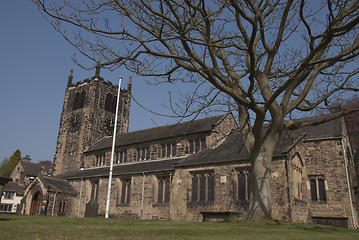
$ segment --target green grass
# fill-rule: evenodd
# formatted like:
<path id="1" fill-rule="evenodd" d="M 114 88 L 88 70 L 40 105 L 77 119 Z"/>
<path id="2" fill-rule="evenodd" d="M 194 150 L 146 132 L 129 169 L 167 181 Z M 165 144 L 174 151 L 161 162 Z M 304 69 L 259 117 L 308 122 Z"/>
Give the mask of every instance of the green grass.
<path id="1" fill-rule="evenodd" d="M 130 220 L 116 219 L 92 218 L 70 218 L 48 217 L 38 217 L 6 215 L 0 215 L 0 239 L 29 239 L 36 240 L 37 238 L 41 240 L 56 239 L 141 239 L 171 240 L 180 239 L 214 239 L 218 240 L 227 239 L 239 239 L 253 240 L 258 239 L 262 240 L 269 239 L 296 239 L 301 240 L 310 239 L 321 240 L 338 239 L 342 240 L 349 239 L 359 239 L 359 231 L 329 227 L 323 227 L 301 224 L 294 224 L 285 222 L 269 221 L 233 222 L 227 222 L 205 223 L 158 221 Z"/>

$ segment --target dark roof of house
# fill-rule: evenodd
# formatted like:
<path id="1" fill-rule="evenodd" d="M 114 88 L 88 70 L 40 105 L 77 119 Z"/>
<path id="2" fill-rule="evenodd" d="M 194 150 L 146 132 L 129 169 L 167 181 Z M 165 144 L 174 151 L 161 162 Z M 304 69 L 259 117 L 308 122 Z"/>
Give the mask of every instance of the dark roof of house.
<path id="1" fill-rule="evenodd" d="M 228 114 L 201 119 L 175 124 L 157 127 L 148 129 L 125 133 L 120 135 L 116 139 L 116 146 L 123 146 L 164 139 L 182 136 L 199 133 L 208 132 L 212 130 L 221 121 L 226 117 L 229 113 Z M 112 137 L 108 137 L 101 140 L 94 146 L 87 151 L 88 152 L 94 151 L 102 149 L 110 148 L 112 144 Z"/>
<path id="2" fill-rule="evenodd" d="M 316 125 L 303 127 L 296 130 L 290 131 L 290 135 L 295 137 L 299 135 L 305 135 L 305 140 L 321 139 L 337 137 L 342 137 L 344 117 L 342 117 L 333 120 Z M 304 122 L 312 120 L 320 120 L 328 116 L 329 115 L 320 115 L 322 116 L 318 116 L 307 118 L 305 118 L 298 120 Z"/>
<path id="3" fill-rule="evenodd" d="M 156 160 L 137 162 L 125 164 L 115 165 L 113 167 L 113 175 L 118 176 L 132 174 L 139 174 L 151 172 L 152 173 L 157 172 L 172 171 L 174 170 L 174 166 L 181 158 L 173 158 L 175 159 Z M 74 179 L 94 177 L 102 177 L 109 176 L 109 166 L 103 166 L 105 167 L 87 168 L 78 170 L 70 173 L 64 174 L 58 176 L 59 178 L 70 179 Z"/>
<path id="4" fill-rule="evenodd" d="M 64 179 L 57 178 L 39 175 L 39 178 L 47 189 L 52 192 L 64 193 L 69 194 L 76 195 L 77 193 L 76 191 L 70 183 Z"/>
<path id="5" fill-rule="evenodd" d="M 24 169 L 26 175 L 29 176 L 37 176 L 39 173 L 41 169 L 41 165 L 38 163 L 34 163 L 25 161 L 21 161 L 21 163 Z"/>
<path id="6" fill-rule="evenodd" d="M 7 183 L 12 180 L 12 179 L 8 177 L 0 176 L 0 185 L 5 185 Z"/>
<path id="7" fill-rule="evenodd" d="M 249 155 L 244 147 L 244 146 L 239 129 L 234 129 L 225 139 L 225 140 L 216 147 L 212 149 L 207 149 L 189 156 L 178 162 L 177 166 L 183 166 L 207 164 L 242 160 L 249 160 Z M 287 153 L 292 147 L 294 145 L 302 139 L 306 141 L 318 139 L 324 139 L 340 137 L 342 136 L 342 127 L 343 119 L 339 118 L 316 126 L 308 126 L 296 130 L 283 132 L 274 154 L 274 158 Z"/>
<path id="8" fill-rule="evenodd" d="M 51 166 L 47 165 L 43 165 L 40 163 L 34 163 L 26 161 L 21 161 L 21 163 L 24 169 L 26 176 L 32 176 L 36 177 L 41 171 L 41 169 L 48 173 L 50 172 Z"/>
<path id="9" fill-rule="evenodd" d="M 9 191 L 16 192 L 17 195 L 21 195 L 22 197 L 24 195 L 24 191 L 26 187 L 25 186 L 21 186 L 18 184 L 14 182 L 11 182 L 7 183 L 4 187 L 3 191 Z"/>

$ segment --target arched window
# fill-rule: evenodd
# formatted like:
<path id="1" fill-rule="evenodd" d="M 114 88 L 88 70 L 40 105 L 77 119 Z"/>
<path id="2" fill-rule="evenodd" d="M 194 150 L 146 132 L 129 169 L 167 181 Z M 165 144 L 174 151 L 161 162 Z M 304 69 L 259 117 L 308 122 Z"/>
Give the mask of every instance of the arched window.
<path id="1" fill-rule="evenodd" d="M 73 103 L 73 110 L 76 110 L 84 107 L 86 99 L 86 92 L 84 89 L 81 93 L 79 92 L 76 93 L 75 96 Z"/>
<path id="2" fill-rule="evenodd" d="M 293 193 L 295 198 L 301 199 L 302 197 L 302 180 L 303 168 L 303 164 L 299 156 L 297 155 L 296 154 L 292 160 L 293 166 Z"/>
<path id="3" fill-rule="evenodd" d="M 111 109 L 112 101 L 112 96 L 109 92 L 106 96 L 105 106 L 105 110 L 108 111 L 112 110 Z"/>
<path id="4" fill-rule="evenodd" d="M 112 102 L 111 110 L 109 110 L 113 113 L 116 113 L 117 97 L 115 96 L 114 96 Z"/>
<path id="5" fill-rule="evenodd" d="M 311 199 L 313 201 L 325 201 L 327 200 L 326 195 L 326 184 L 323 176 L 311 176 L 309 177 L 310 181 L 310 185 Z"/>
<path id="6" fill-rule="evenodd" d="M 79 92 L 78 91 L 75 95 L 75 97 L 73 103 L 73 110 L 75 110 L 79 109 L 80 100 L 81 96 Z"/>
<path id="7" fill-rule="evenodd" d="M 105 106 L 105 110 L 109 112 L 116 113 L 116 112 L 117 97 L 116 96 L 112 96 L 112 94 L 108 93 L 106 96 Z"/>
<path id="8" fill-rule="evenodd" d="M 251 195 L 251 174 L 249 169 L 243 169 L 237 171 L 237 200 L 249 200 Z"/>
<path id="9" fill-rule="evenodd" d="M 200 172 L 196 173 L 192 173 L 192 202 L 213 202 L 214 200 L 214 176 L 213 172 Z"/>
<path id="10" fill-rule="evenodd" d="M 86 92 L 84 89 L 81 93 L 80 101 L 79 106 L 79 108 L 83 108 L 85 106 L 86 96 Z"/>

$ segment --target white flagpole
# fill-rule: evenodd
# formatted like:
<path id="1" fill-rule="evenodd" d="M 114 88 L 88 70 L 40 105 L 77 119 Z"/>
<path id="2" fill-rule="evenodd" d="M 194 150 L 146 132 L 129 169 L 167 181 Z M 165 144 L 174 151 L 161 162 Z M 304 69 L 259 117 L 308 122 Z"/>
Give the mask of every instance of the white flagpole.
<path id="1" fill-rule="evenodd" d="M 119 104 L 121 85 L 122 78 L 120 75 L 119 80 L 118 91 L 116 107 L 115 120 L 113 136 L 112 148 L 111 157 L 109 176 L 108 189 L 106 205 L 105 219 L 109 217 L 109 208 L 110 202 L 111 186 L 112 178 L 113 166 L 113 162 L 115 146 L 116 134 L 117 126 L 118 114 Z"/>

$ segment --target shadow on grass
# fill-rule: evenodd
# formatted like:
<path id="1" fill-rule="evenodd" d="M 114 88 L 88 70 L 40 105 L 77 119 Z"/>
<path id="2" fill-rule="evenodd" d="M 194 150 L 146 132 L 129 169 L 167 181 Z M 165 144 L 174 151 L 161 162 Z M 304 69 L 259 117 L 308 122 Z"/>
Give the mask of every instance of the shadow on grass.
<path id="1" fill-rule="evenodd" d="M 0 221 L 10 221 L 11 219 L 4 218 L 0 218 Z"/>

